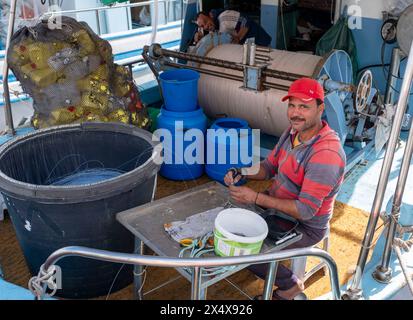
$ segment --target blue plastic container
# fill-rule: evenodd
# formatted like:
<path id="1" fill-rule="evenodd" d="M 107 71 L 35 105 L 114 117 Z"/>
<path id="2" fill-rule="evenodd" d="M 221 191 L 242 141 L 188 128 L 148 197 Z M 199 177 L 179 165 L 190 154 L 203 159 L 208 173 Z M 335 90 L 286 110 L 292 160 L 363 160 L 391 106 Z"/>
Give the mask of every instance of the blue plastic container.
<path id="1" fill-rule="evenodd" d="M 158 129 L 167 129 L 171 134 L 171 138 L 169 142 L 161 136 L 161 140 L 163 143 L 164 150 L 163 154 L 164 158 L 164 162 L 161 167 L 160 174 L 166 178 L 173 180 L 192 180 L 201 176 L 204 172 L 204 137 L 207 126 L 207 119 L 201 108 L 195 110 L 190 112 L 174 112 L 162 108 L 157 120 L 157 125 Z M 187 132 L 191 129 L 198 129 L 198 137 L 189 138 L 184 141 L 185 134 L 188 135 L 194 131 Z M 194 163 L 189 163 L 185 153 L 190 153 Z M 182 147 L 178 151 L 176 142 L 180 143 Z"/>
<path id="2" fill-rule="evenodd" d="M 252 152 L 253 140 L 252 131 L 247 122 L 244 120 L 236 118 L 224 118 L 216 120 L 212 125 L 211 128 L 216 130 L 221 129 L 222 133 L 217 132 L 213 136 L 210 131 L 206 140 L 207 147 L 206 151 L 207 153 L 205 171 L 210 178 L 224 184 L 224 177 L 228 170 L 233 167 L 248 167 L 252 165 Z M 241 180 L 237 185 L 245 184 L 246 180 Z"/>
<path id="3" fill-rule="evenodd" d="M 195 111 L 198 107 L 197 103 L 198 93 L 198 81 L 200 76 L 198 72 L 186 69 L 179 69 L 162 72 L 159 77 L 163 96 L 165 109 L 177 112 L 184 112 Z"/>

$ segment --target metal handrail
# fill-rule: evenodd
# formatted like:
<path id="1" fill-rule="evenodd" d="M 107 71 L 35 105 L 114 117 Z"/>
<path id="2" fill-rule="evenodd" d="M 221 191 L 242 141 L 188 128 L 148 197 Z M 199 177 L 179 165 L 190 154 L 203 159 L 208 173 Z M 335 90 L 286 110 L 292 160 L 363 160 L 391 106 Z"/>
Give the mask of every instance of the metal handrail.
<path id="1" fill-rule="evenodd" d="M 328 252 L 317 248 L 305 248 L 286 250 L 277 252 L 246 256 L 228 257 L 198 258 L 181 258 L 154 256 L 147 256 L 143 255 L 122 253 L 77 246 L 68 246 L 60 249 L 52 253 L 41 267 L 41 272 L 45 273 L 57 262 L 64 257 L 75 256 L 116 263 L 162 267 L 171 267 L 176 268 L 189 267 L 193 267 L 193 273 L 192 294 L 191 298 L 195 300 L 199 298 L 197 291 L 199 294 L 199 274 L 202 268 L 241 265 L 248 265 L 281 261 L 294 258 L 311 256 L 319 258 L 325 262 L 329 270 L 330 282 L 334 300 L 339 300 L 341 295 L 340 290 L 337 266 L 334 260 Z"/>
<path id="2" fill-rule="evenodd" d="M 359 256 L 358 258 L 356 271 L 351 284 L 346 293 L 346 297 L 350 299 L 357 299 L 361 298 L 362 291 L 361 286 L 361 281 L 367 261 L 368 256 L 371 246 L 375 230 L 380 214 L 385 192 L 388 182 L 398 140 L 401 130 L 402 122 L 406 109 L 413 77 L 413 43 L 412 43 L 407 63 L 399 98 L 387 147 L 383 163 L 376 190 L 375 196 Z M 395 209 L 394 205 L 400 208 L 401 199 L 406 181 L 410 162 L 406 163 L 405 157 L 411 157 L 406 150 L 403 160 L 403 167 L 401 171 L 393 203 L 393 211 Z M 386 248 L 383 255 L 382 266 L 384 265 L 383 274 L 389 271 L 384 269 L 388 268 L 388 262 L 390 258 L 390 250 L 394 236 L 394 226 L 393 222 L 387 236 Z M 395 211 L 393 217 L 397 216 L 398 212 Z"/>

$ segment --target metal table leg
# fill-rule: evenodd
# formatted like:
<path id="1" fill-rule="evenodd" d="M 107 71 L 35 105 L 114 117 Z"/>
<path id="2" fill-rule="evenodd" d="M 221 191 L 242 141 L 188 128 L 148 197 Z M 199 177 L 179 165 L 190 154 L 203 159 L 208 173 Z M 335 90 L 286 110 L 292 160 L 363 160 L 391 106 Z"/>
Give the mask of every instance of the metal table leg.
<path id="1" fill-rule="evenodd" d="M 143 300 L 142 288 L 143 278 L 143 274 L 144 266 L 140 265 L 134 265 L 133 274 L 134 272 L 134 287 L 135 299 L 138 300 Z M 144 253 L 144 244 L 139 238 L 135 237 L 135 252 L 140 254 L 141 255 L 145 254 Z"/>
<path id="2" fill-rule="evenodd" d="M 273 262 L 269 263 L 269 266 L 265 281 L 263 296 L 263 300 L 271 300 L 272 298 L 273 290 L 273 286 L 278 266 L 278 262 Z"/>
<path id="3" fill-rule="evenodd" d="M 202 281 L 201 272 L 201 268 L 199 267 L 194 267 L 192 271 L 191 288 L 191 300 L 200 300 L 205 298 L 204 294 L 205 296 L 206 291 L 201 289 L 201 279 Z"/>
<path id="4" fill-rule="evenodd" d="M 200 298 L 198 299 L 202 300 L 206 300 L 207 292 L 207 288 L 204 288 L 200 290 Z"/>

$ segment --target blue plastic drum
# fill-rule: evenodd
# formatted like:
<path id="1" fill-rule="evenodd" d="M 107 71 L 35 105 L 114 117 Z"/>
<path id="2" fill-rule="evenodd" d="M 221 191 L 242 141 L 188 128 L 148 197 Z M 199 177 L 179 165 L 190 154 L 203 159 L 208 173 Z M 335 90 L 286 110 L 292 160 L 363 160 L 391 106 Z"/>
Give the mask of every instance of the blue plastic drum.
<path id="1" fill-rule="evenodd" d="M 215 121 L 210 129 L 214 129 L 218 131 L 213 135 L 211 131 L 207 136 L 207 160 L 205 170 L 208 176 L 212 179 L 224 184 L 224 177 L 228 170 L 233 167 L 248 167 L 252 165 L 252 158 L 253 138 L 252 131 L 247 122 L 244 120 L 236 118 L 223 118 Z M 237 185 L 245 184 L 245 181 L 240 181 Z"/>
<path id="2" fill-rule="evenodd" d="M 160 174 L 168 179 L 175 180 L 193 180 L 204 174 L 204 137 L 207 126 L 207 119 L 201 108 L 190 112 L 174 112 L 162 108 L 157 120 L 157 125 L 158 129 L 165 129 L 171 133 L 170 139 L 166 138 L 162 133 L 160 138 L 163 143 L 163 154 L 164 162 L 161 167 Z"/>
<path id="3" fill-rule="evenodd" d="M 193 111 L 197 109 L 198 87 L 198 81 L 200 77 L 199 73 L 195 71 L 186 69 L 178 69 L 163 72 L 159 77 L 161 87 L 164 100 L 165 108 L 170 111 L 183 112 Z"/>

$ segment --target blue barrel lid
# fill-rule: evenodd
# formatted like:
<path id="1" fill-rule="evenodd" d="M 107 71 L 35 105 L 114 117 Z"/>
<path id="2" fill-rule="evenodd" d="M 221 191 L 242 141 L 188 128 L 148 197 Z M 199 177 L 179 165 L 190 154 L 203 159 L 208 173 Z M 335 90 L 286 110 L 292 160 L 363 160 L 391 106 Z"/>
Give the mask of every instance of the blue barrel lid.
<path id="1" fill-rule="evenodd" d="M 197 72 L 193 70 L 187 69 L 177 69 L 175 70 L 170 70 L 162 72 L 159 76 L 159 79 L 164 82 L 171 83 L 183 83 L 187 82 L 196 81 L 200 78 L 200 74 Z"/>
<path id="2" fill-rule="evenodd" d="M 250 129 L 248 122 L 243 119 L 237 118 L 222 118 L 217 120 L 212 124 L 211 128 L 214 129 L 222 129 L 226 130 L 233 129 L 239 131 L 242 129 Z"/>

